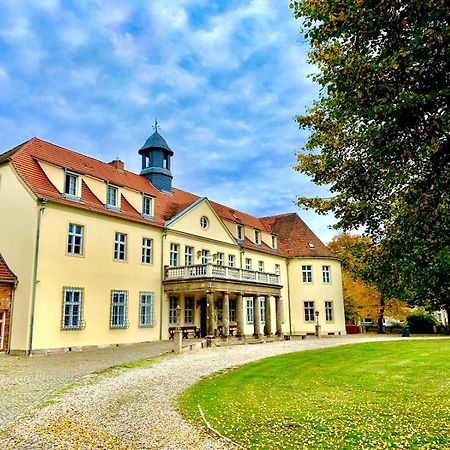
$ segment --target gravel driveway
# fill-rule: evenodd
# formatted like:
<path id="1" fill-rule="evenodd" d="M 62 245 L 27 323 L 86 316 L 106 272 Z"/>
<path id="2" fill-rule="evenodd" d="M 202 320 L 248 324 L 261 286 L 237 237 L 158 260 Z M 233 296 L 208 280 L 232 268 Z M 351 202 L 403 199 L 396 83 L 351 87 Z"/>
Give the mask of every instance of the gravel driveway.
<path id="1" fill-rule="evenodd" d="M 144 449 L 232 449 L 232 445 L 193 427 L 182 419 L 176 410 L 174 400 L 178 394 L 204 376 L 220 370 L 233 367 L 270 356 L 291 352 L 329 347 L 345 344 L 400 338 L 356 337 L 342 337 L 342 338 L 295 340 L 254 345 L 246 345 L 206 349 L 171 357 L 164 357 L 151 367 L 131 369 L 94 380 L 86 378 L 85 383 L 60 396 L 55 403 L 33 411 L 15 423 L 3 428 L 3 445 L 10 449 Z"/>

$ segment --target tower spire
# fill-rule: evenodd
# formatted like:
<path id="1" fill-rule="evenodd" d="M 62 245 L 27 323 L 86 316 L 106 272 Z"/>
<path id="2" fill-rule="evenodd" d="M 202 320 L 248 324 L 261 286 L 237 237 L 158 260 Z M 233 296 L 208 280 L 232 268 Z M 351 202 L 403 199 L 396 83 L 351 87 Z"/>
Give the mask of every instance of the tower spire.
<path id="1" fill-rule="evenodd" d="M 153 127 L 153 128 L 155 131 L 155 132 L 159 131 L 157 130 L 160 129 L 160 127 L 158 123 L 157 118 L 155 118 L 155 123 Z"/>

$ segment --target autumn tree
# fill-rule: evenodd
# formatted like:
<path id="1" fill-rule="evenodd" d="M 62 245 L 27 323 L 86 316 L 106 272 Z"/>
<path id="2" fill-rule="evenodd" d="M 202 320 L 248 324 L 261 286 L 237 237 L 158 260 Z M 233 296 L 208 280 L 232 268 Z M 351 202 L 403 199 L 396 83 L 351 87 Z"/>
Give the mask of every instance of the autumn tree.
<path id="1" fill-rule="evenodd" d="M 319 70 L 312 78 L 321 86 L 319 97 L 305 113 L 296 119 L 300 127 L 310 130 L 309 138 L 298 154 L 297 170 L 309 175 L 316 184 L 327 186 L 331 192 L 330 198 L 298 198 L 299 206 L 312 208 L 323 215 L 332 211 L 338 220 L 335 228 L 345 230 L 362 229 L 373 241 L 377 252 L 369 279 L 379 279 L 378 288 L 383 295 L 390 296 L 385 290 L 398 289 L 397 295 L 406 297 L 412 304 L 430 304 L 434 309 L 445 308 L 450 314 L 450 175 L 449 118 L 450 4 L 444 0 L 302 0 L 290 2 L 294 17 L 301 20 L 302 31 L 312 47 L 308 58 Z"/>

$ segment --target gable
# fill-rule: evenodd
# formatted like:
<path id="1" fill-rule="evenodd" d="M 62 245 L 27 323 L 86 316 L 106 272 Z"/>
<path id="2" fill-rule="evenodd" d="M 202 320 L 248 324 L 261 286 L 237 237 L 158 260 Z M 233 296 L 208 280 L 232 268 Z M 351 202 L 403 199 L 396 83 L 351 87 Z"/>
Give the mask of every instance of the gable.
<path id="1" fill-rule="evenodd" d="M 201 198 L 165 224 L 167 229 L 177 231 L 197 236 L 203 239 L 210 239 L 232 244 L 236 244 L 236 241 L 210 204 L 206 198 Z M 200 221 L 202 217 L 206 217 L 208 221 L 208 227 L 202 228 Z"/>

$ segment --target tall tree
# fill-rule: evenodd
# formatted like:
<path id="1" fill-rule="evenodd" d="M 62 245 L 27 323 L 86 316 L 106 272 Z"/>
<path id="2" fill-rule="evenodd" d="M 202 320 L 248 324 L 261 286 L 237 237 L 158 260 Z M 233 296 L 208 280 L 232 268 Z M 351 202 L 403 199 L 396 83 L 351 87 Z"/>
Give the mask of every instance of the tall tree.
<path id="1" fill-rule="evenodd" d="M 312 208 L 321 213 L 333 212 L 338 220 L 336 227 L 345 230 L 362 228 L 378 245 L 378 274 L 371 273 L 380 279 L 385 274 L 394 274 L 399 292 L 418 304 L 429 302 L 434 308 L 444 307 L 450 314 L 450 175 L 449 116 L 450 7 L 447 0 L 302 0 L 290 2 L 294 17 L 302 20 L 302 31 L 311 44 L 310 60 L 320 70 L 312 77 L 321 87 L 319 97 L 304 115 L 296 117 L 300 127 L 311 130 L 308 141 L 298 154 L 298 170 L 310 176 L 316 184 L 328 186 L 332 194 L 330 198 L 298 198 L 299 205 Z M 389 283 L 384 283 L 385 288 L 392 289 Z"/>

